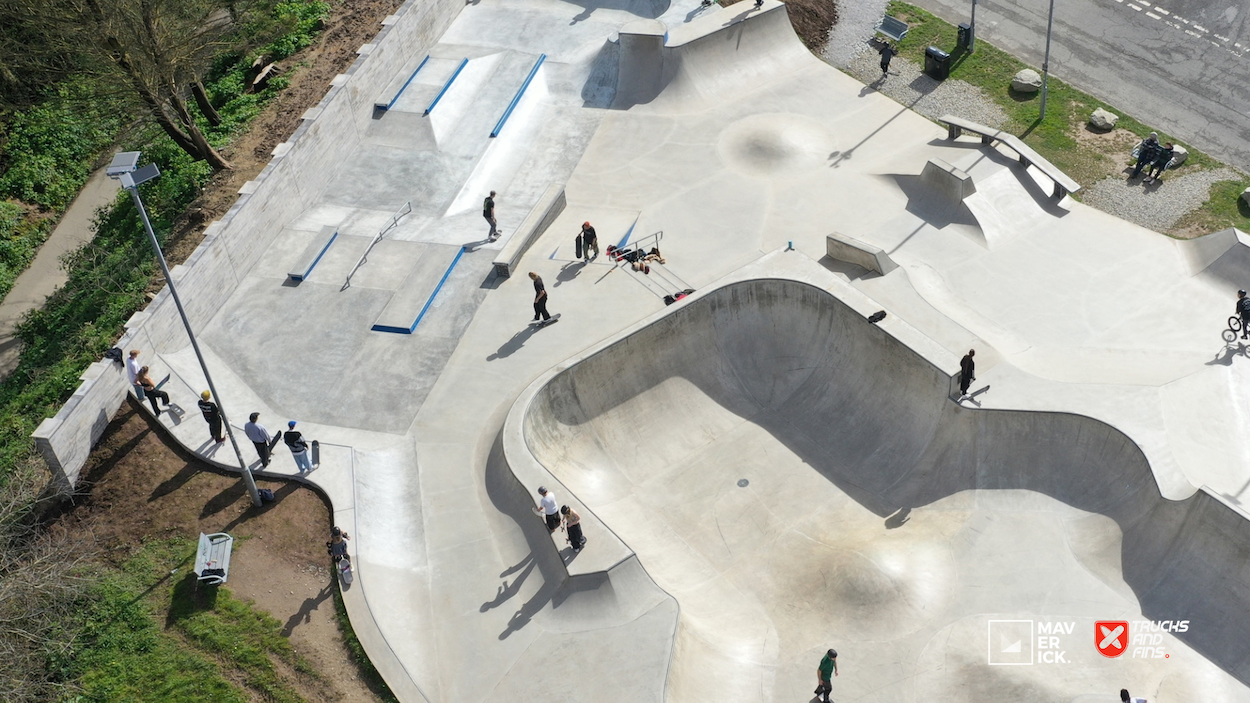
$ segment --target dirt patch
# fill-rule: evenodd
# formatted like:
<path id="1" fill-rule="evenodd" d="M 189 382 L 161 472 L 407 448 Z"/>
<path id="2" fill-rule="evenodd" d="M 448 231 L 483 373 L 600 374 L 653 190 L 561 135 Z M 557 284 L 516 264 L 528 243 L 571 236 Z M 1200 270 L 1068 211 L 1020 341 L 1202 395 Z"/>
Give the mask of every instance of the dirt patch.
<path id="1" fill-rule="evenodd" d="M 224 216 L 238 198 L 238 189 L 258 174 L 269 162 L 273 148 L 287 140 L 299 125 L 301 116 L 323 98 L 333 78 L 347 69 L 357 59 L 356 50 L 373 39 L 381 29 L 381 22 L 402 5 L 402 0 L 342 0 L 331 4 L 331 15 L 316 44 L 282 61 L 289 70 L 290 85 L 262 111 L 245 134 L 240 135 L 221 153 L 235 168 L 217 174 L 176 223 L 165 253 L 171 265 L 184 262 L 202 241 L 204 228 L 211 222 Z M 164 285 L 160 280 L 155 290 Z"/>
<path id="2" fill-rule="evenodd" d="M 785 3 L 792 26 L 807 48 L 818 55 L 823 51 L 828 40 L 830 31 L 836 22 L 838 16 L 836 3 L 832 0 L 781 0 Z M 718 4 L 723 7 L 745 3 L 753 4 L 753 0 L 719 0 Z"/>
<path id="3" fill-rule="evenodd" d="M 258 510 L 252 506 L 239 477 L 217 473 L 174 444 L 146 415 L 126 404 L 111 423 L 84 470 L 84 493 L 59 519 L 54 527 L 96 541 L 106 560 L 118 564 L 135 552 L 142 539 L 179 536 L 195 540 L 199 533 L 230 532 L 236 539 L 227 589 L 238 598 L 250 600 L 284 624 L 283 632 L 294 647 L 325 679 L 319 682 L 286 669 L 282 677 L 308 700 L 382 701 L 359 676 L 336 621 L 332 579 L 324 546 L 330 525 L 330 509 L 320 494 L 297 483 L 258 481 L 258 485 L 274 490 L 277 501 Z"/>

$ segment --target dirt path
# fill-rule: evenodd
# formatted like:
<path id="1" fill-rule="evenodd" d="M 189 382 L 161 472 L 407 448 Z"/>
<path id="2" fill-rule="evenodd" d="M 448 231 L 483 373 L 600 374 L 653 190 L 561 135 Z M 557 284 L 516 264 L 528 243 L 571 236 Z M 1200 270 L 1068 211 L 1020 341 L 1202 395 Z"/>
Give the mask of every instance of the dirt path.
<path id="1" fill-rule="evenodd" d="M 21 344 L 14 336 L 16 326 L 27 312 L 43 305 L 45 299 L 67 280 L 67 274 L 61 266 L 61 257 L 91 240 L 94 235 L 92 223 L 97 209 L 111 202 L 119 190 L 118 183 L 104 176 L 104 169 L 99 169 L 92 175 L 41 247 L 30 265 L 17 279 L 14 286 L 0 304 L 0 379 L 4 379 L 16 366 L 20 358 Z"/>
<path id="2" fill-rule="evenodd" d="M 284 624 L 283 631 L 296 651 L 329 681 L 330 692 L 297 679 L 289 682 L 309 700 L 378 701 L 382 699 L 359 677 L 337 624 L 329 562 L 324 547 L 330 525 L 330 509 L 318 493 L 299 484 L 258 481 L 259 487 L 272 489 L 278 500 L 258 510 L 252 507 L 239 478 L 202 470 L 203 465 L 172 443 L 146 415 L 125 404 L 107 430 L 84 471 L 86 495 L 60 518 L 59 526 L 77 535 L 92 535 L 108 561 L 120 563 L 132 554 L 143 537 L 179 536 L 194 540 L 202 532 L 228 531 L 236 539 L 227 589 L 238 598 L 250 600 Z"/>

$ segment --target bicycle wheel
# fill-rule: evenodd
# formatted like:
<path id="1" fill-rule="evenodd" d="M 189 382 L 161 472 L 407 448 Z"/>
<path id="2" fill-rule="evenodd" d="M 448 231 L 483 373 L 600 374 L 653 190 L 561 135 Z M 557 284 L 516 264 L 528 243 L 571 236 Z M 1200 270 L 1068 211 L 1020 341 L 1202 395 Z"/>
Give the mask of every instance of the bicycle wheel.
<path id="1" fill-rule="evenodd" d="M 1223 340 L 1227 343 L 1232 343 L 1236 340 L 1238 336 L 1236 332 L 1230 329 L 1225 329 L 1222 333 Z"/>
<path id="2" fill-rule="evenodd" d="M 1228 329 L 1235 333 L 1241 331 L 1241 322 L 1238 316 L 1233 316 L 1228 319 Z"/>

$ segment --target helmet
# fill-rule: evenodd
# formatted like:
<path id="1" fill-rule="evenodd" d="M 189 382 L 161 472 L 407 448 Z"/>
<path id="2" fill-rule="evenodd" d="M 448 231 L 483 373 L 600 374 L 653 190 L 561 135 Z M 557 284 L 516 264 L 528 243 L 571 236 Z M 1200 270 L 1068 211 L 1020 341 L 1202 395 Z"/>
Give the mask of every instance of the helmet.
<path id="1" fill-rule="evenodd" d="M 1243 296 L 1247 295 L 1247 294 L 1246 290 L 1242 289 L 1241 288 L 1238 292 L 1238 296 Z"/>
<path id="2" fill-rule="evenodd" d="M 202 399 L 207 400 L 211 397 L 211 395 L 210 391 L 206 390 L 205 390 L 200 394 Z"/>
<path id="3" fill-rule="evenodd" d="M 288 427 L 293 429 L 296 425 L 296 421 L 293 420 L 288 422 Z"/>
<path id="4" fill-rule="evenodd" d="M 331 532 L 332 536 L 341 536 L 342 532 L 341 528 L 337 526 L 333 526 Z"/>
<path id="5" fill-rule="evenodd" d="M 827 652 L 827 656 L 832 659 L 837 658 L 837 651 L 831 648 Z"/>

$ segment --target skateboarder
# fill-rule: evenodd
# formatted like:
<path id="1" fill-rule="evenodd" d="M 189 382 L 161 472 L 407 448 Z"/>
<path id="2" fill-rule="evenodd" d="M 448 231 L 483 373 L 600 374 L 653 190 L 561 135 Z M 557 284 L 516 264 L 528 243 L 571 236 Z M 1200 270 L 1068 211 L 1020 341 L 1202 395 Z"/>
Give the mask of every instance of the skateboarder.
<path id="1" fill-rule="evenodd" d="M 961 399 L 967 396 L 970 385 L 975 379 L 975 364 L 973 358 L 975 355 L 975 349 L 970 349 L 968 353 L 961 360 L 960 364 L 961 368 L 960 383 Z"/>
<path id="2" fill-rule="evenodd" d="M 581 233 L 581 237 L 583 242 L 582 249 L 585 262 L 589 262 L 592 258 L 596 258 L 599 254 L 599 248 L 597 242 L 597 234 L 595 230 L 588 221 L 583 223 Z M 594 256 L 592 257 L 590 252 L 593 248 Z"/>
<path id="3" fill-rule="evenodd" d="M 488 236 L 492 240 L 498 238 L 497 223 L 494 212 L 495 205 L 494 198 L 497 192 L 492 190 L 489 195 L 484 201 L 483 216 L 490 225 L 490 230 Z"/>
<path id="4" fill-rule="evenodd" d="M 547 301 L 547 293 L 541 277 L 535 272 L 529 272 L 529 276 L 533 282 L 535 292 L 535 296 L 533 304 L 534 310 L 534 316 L 533 321 L 539 321 L 540 317 L 544 322 L 552 318 L 546 309 Z"/>
<path id="5" fill-rule="evenodd" d="M 1242 340 L 1247 339 L 1250 332 L 1250 301 L 1245 290 L 1243 289 L 1238 291 L 1238 299 L 1236 305 L 1236 313 L 1240 316 L 1242 331 Z"/>
<path id="6" fill-rule="evenodd" d="M 162 401 L 165 407 L 168 408 L 170 404 L 169 394 L 158 389 L 156 383 L 150 378 L 149 366 L 142 366 L 139 371 L 136 377 L 137 384 L 141 386 L 150 403 L 154 413 L 158 417 L 162 414 L 158 406 L 158 400 Z"/>
<path id="7" fill-rule="evenodd" d="M 270 462 L 270 450 L 272 438 L 266 428 L 258 423 L 259 413 L 254 411 L 249 417 L 249 422 L 244 425 L 245 433 L 250 441 L 252 441 L 256 449 L 263 468 L 268 466 Z"/>
<path id="8" fill-rule="evenodd" d="M 302 474 L 312 470 L 312 465 L 309 459 L 308 450 L 308 444 L 299 431 L 295 430 L 296 425 L 296 421 L 289 421 L 288 428 L 283 437 L 284 443 L 288 446 L 297 465 L 299 473 Z"/>
<path id="9" fill-rule="evenodd" d="M 335 564 L 338 564 L 343 558 L 347 557 L 347 542 L 350 538 L 349 534 L 345 531 L 335 525 L 331 531 L 331 540 L 326 543 L 327 550 Z"/>
<path id="10" fill-rule="evenodd" d="M 818 669 L 818 685 L 815 691 L 815 695 L 822 696 L 823 703 L 829 703 L 830 699 L 829 697 L 832 690 L 831 682 L 831 678 L 838 676 L 837 654 L 836 650 L 830 648 L 820 662 Z"/>
<path id="11" fill-rule="evenodd" d="M 211 392 L 205 389 L 201 394 L 201 399 L 197 404 L 206 422 L 208 423 L 211 437 L 219 444 L 225 441 L 225 437 L 222 434 L 222 419 L 220 410 L 217 404 L 211 401 Z"/>
<path id="12" fill-rule="evenodd" d="M 535 514 L 543 517 L 550 534 L 561 526 L 561 518 L 555 496 L 545 487 L 540 486 L 537 491 L 541 497 L 539 507 L 534 508 Z"/>
<path id="13" fill-rule="evenodd" d="M 892 58 L 900 52 L 891 44 L 887 42 L 878 50 L 881 56 L 880 63 L 883 78 L 887 75 L 889 66 Z"/>
<path id="14" fill-rule="evenodd" d="M 563 505 L 560 510 L 566 529 L 568 542 L 573 548 L 575 552 L 580 552 L 585 545 L 586 539 L 582 531 L 580 524 L 580 515 L 568 505 Z"/>

